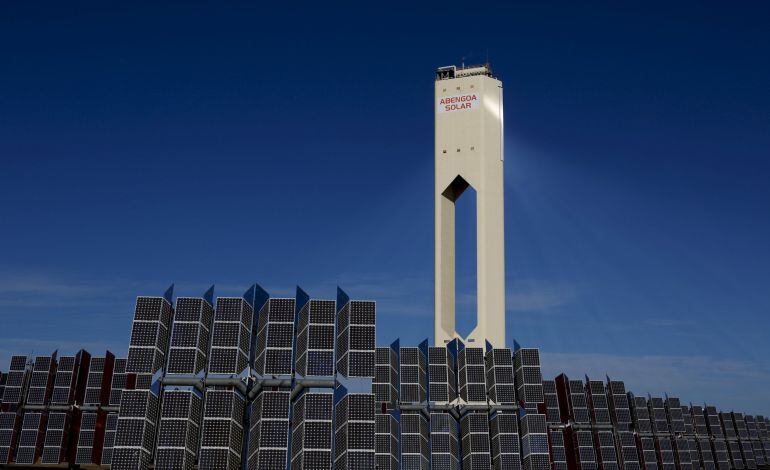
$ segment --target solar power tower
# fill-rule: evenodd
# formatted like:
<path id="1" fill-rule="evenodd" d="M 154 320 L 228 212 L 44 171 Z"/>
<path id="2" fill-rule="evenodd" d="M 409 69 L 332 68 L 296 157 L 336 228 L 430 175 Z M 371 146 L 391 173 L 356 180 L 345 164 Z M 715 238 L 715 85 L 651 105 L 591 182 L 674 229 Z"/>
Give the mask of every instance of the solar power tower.
<path id="1" fill-rule="evenodd" d="M 172 284 L 162 297 L 137 297 L 126 366 L 126 373 L 136 374 L 135 390 L 126 390 L 122 393 L 119 415 L 116 427 L 115 443 L 112 454 L 112 468 L 119 470 L 147 469 L 153 462 L 156 448 L 156 431 L 159 419 L 160 399 L 160 379 L 166 364 L 171 325 L 174 309 L 172 301 L 173 289 Z"/>
<path id="2" fill-rule="evenodd" d="M 435 82 L 435 289 L 435 345 L 442 346 L 456 338 L 473 345 L 482 347 L 488 342 L 497 347 L 505 346 L 505 298 L 503 212 L 503 116 L 502 83 L 493 77 L 489 64 L 470 68 L 444 67 L 438 69 Z M 475 329 L 465 338 L 461 338 L 455 330 L 455 204 L 468 187 L 475 188 L 477 196 L 477 319 Z"/>
<path id="3" fill-rule="evenodd" d="M 226 470 L 235 470 L 241 468 L 244 449 L 244 436 L 249 426 L 245 421 L 245 412 L 247 408 L 246 383 L 249 373 L 249 362 L 252 355 L 252 328 L 254 324 L 255 309 L 260 309 L 267 303 L 268 295 L 262 288 L 254 283 L 242 297 L 221 297 L 217 298 L 213 324 L 212 342 L 206 386 L 199 464 L 199 468 L 214 468 Z"/>
<path id="4" fill-rule="evenodd" d="M 333 394 L 329 391 L 306 391 L 297 398 L 292 406 L 292 440 L 290 469 L 295 470 L 330 470 L 332 466 L 333 404 Z"/>
<path id="5" fill-rule="evenodd" d="M 111 382 L 114 369 L 115 357 L 111 352 L 107 351 L 104 356 L 92 356 L 89 363 L 88 374 L 81 411 L 75 460 L 76 464 L 93 464 L 98 465 L 102 463 L 102 453 L 104 441 L 104 433 L 107 414 L 103 407 L 108 405 L 111 392 Z"/>
<path id="6" fill-rule="evenodd" d="M 41 462 L 45 464 L 75 463 L 75 447 L 77 433 L 73 431 L 78 427 L 79 410 L 74 409 L 74 404 L 83 404 L 90 360 L 90 354 L 82 349 L 76 356 L 64 356 L 60 358 L 56 375 L 53 392 L 49 408 L 50 410 Z"/>
<path id="7" fill-rule="evenodd" d="M 207 367 L 212 325 L 214 313 L 213 304 L 213 285 L 202 298 L 190 297 L 177 298 L 167 366 L 161 407 L 157 449 L 156 469 L 192 469 L 197 461 L 199 447 L 203 405 L 202 383 Z"/>

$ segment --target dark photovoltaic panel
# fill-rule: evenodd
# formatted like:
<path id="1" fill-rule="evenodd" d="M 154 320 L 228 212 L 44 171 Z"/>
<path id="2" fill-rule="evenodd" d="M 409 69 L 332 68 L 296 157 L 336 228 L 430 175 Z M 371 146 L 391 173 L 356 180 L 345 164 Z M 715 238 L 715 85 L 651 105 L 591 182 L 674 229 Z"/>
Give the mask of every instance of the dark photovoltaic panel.
<path id="1" fill-rule="evenodd" d="M 623 470 L 640 470 L 641 466 L 637 452 L 636 436 L 631 431 L 617 431 L 617 446 L 620 452 L 618 458 Z"/>
<path id="2" fill-rule="evenodd" d="M 566 375 L 562 374 L 556 377 L 557 390 L 559 394 L 559 400 L 563 415 L 566 409 L 566 416 L 569 421 L 579 426 L 586 426 L 591 424 L 584 384 L 581 380 L 570 380 Z M 565 416 L 562 416 L 562 421 L 566 421 Z"/>
<path id="3" fill-rule="evenodd" d="M 646 398 L 642 396 L 635 396 L 630 392 L 628 392 L 628 396 L 631 409 L 633 424 L 635 431 L 640 434 L 648 434 L 652 433 L 652 426 L 650 418 L 650 414 Z"/>
<path id="4" fill-rule="evenodd" d="M 537 405 L 544 402 L 542 383 L 542 374 L 540 368 L 540 359 L 539 350 L 535 348 L 519 348 L 514 353 L 514 364 L 517 401 L 524 402 L 527 408 L 536 411 Z"/>
<path id="5" fill-rule="evenodd" d="M 144 468 L 152 462 L 155 454 L 155 442 L 159 411 L 159 398 L 152 390 L 138 389 L 136 390 L 125 390 L 122 395 L 112 456 L 112 468 L 119 470 L 132 470 L 138 468 Z"/>
<path id="6" fill-rule="evenodd" d="M 199 468 L 207 468 L 227 470 L 239 470 L 241 466 L 241 458 L 244 435 L 243 422 L 246 405 L 245 397 L 236 390 L 232 389 L 218 389 L 208 388 L 205 395 L 204 412 L 200 454 Z"/>
<path id="7" fill-rule="evenodd" d="M 374 377 L 375 326 L 376 303 L 372 301 L 349 300 L 345 305 L 337 305 L 338 310 L 336 319 L 337 339 L 336 345 L 337 361 L 337 371 L 345 377 Z"/>
<path id="8" fill-rule="evenodd" d="M 648 402 L 648 407 L 650 412 L 652 427 L 653 425 L 653 431 L 656 435 L 661 434 L 667 434 L 670 432 L 668 422 L 666 410 L 663 398 L 657 397 L 649 397 Z M 663 470 L 668 470 L 664 468 Z"/>
<path id="9" fill-rule="evenodd" d="M 109 401 L 111 388 L 111 376 L 114 366 L 114 357 L 110 352 L 104 357 L 92 357 L 90 363 L 85 392 L 84 405 L 91 406 L 106 405 Z"/>
<path id="10" fill-rule="evenodd" d="M 153 374 L 159 370 L 165 367 L 168 347 L 173 309 L 169 301 L 162 297 L 137 297 L 126 366 L 126 372 L 136 374 L 136 389 L 150 389 Z"/>
<path id="11" fill-rule="evenodd" d="M 248 470 L 256 470 L 266 468 L 285 468 L 288 461 L 290 398 L 290 391 L 262 391 L 251 404 L 250 411 L 250 421 L 251 425 L 249 433 L 248 452 Z"/>
<path id="12" fill-rule="evenodd" d="M 375 417 L 374 410 L 374 394 L 350 393 L 341 398 L 335 405 L 335 453 L 334 468 L 340 470 L 354 470 L 366 468 L 374 468 L 375 445 L 374 440 Z"/>
<path id="13" fill-rule="evenodd" d="M 446 347 L 428 347 L 428 377 L 429 391 L 428 395 L 431 402 L 446 403 L 454 401 L 457 397 L 456 372 L 456 358 L 453 352 Z"/>
<path id="14" fill-rule="evenodd" d="M 682 412 L 682 416 L 684 423 L 684 434 L 691 436 L 695 435 L 695 430 L 693 418 L 692 413 L 690 407 L 686 405 L 682 405 L 681 408 Z"/>
<path id="15" fill-rule="evenodd" d="M 718 469 L 721 470 L 727 470 L 731 468 L 730 458 L 728 448 L 726 441 L 722 438 L 714 438 L 711 443 L 714 458 Z"/>
<path id="16" fill-rule="evenodd" d="M 176 388 L 164 390 L 160 416 L 160 425 L 158 431 L 157 445 L 156 468 L 162 470 L 182 469 L 189 470 L 194 468 L 197 460 L 202 416 L 202 396 L 198 390 L 191 388 Z"/>
<path id="17" fill-rule="evenodd" d="M 557 424 L 561 423 L 558 395 L 557 392 L 555 380 L 542 380 L 544 396 L 544 410 L 547 423 L 552 424 Z"/>
<path id="18" fill-rule="evenodd" d="M 390 413 L 377 413 L 375 416 L 375 464 L 377 469 L 388 470 L 397 470 L 399 467 L 399 424 L 396 418 Z"/>
<path id="19" fill-rule="evenodd" d="M 526 413 L 520 420 L 521 446 L 522 463 L 525 470 L 549 470 L 551 466 L 546 420 L 545 415 L 536 413 Z"/>
<path id="20" fill-rule="evenodd" d="M 618 470 L 619 468 L 616 443 L 614 433 L 610 430 L 596 430 L 594 433 L 595 444 L 600 467 L 604 470 Z"/>
<path id="21" fill-rule="evenodd" d="M 460 418 L 462 466 L 463 469 L 479 470 L 491 468 L 491 447 L 490 438 L 489 419 L 486 412 L 471 412 Z"/>
<path id="22" fill-rule="evenodd" d="M 632 421 L 629 400 L 625 389 L 625 385 L 623 381 L 613 380 L 607 380 L 607 391 L 610 408 L 611 418 L 614 426 L 621 431 L 630 431 L 632 426 Z"/>
<path id="23" fill-rule="evenodd" d="M 611 426 L 611 421 L 609 409 L 609 402 L 606 395 L 604 382 L 595 380 L 586 380 L 586 385 L 587 399 L 592 423 L 597 426 Z"/>
<path id="24" fill-rule="evenodd" d="M 740 470 L 746 468 L 745 462 L 744 462 L 741 451 L 740 444 L 737 440 L 730 440 L 728 439 L 726 443 L 729 453 L 730 462 L 733 469 Z"/>
<path id="25" fill-rule="evenodd" d="M 677 437 L 673 439 L 676 462 L 678 470 L 692 470 L 693 468 L 691 455 L 690 451 L 689 440 L 683 437 Z"/>
<path id="26" fill-rule="evenodd" d="M 429 438 L 428 419 L 418 411 L 404 411 L 401 415 L 400 425 L 401 433 L 401 468 L 405 470 L 409 469 L 414 470 L 428 470 L 430 459 L 430 451 L 428 443 Z"/>
<path id="27" fill-rule="evenodd" d="M 48 416 L 46 432 L 45 431 L 44 445 L 41 459 L 41 463 L 46 464 L 58 464 L 63 462 L 65 458 L 66 446 L 69 437 L 70 413 L 66 412 L 51 412 Z"/>
<path id="28" fill-rule="evenodd" d="M 398 401 L 398 356 L 395 350 L 390 347 L 378 347 L 375 351 L 375 374 L 372 384 L 372 391 L 375 396 L 375 400 L 379 408 L 385 406 L 386 409 L 394 409 Z"/>
<path id="29" fill-rule="evenodd" d="M 732 420 L 732 414 L 728 412 L 720 412 L 719 417 L 726 439 L 731 440 L 737 439 L 738 435 L 734 424 Z"/>
<path id="30" fill-rule="evenodd" d="M 23 423 L 18 445 L 17 449 L 16 460 L 16 464 L 33 464 L 41 454 L 44 437 L 47 418 L 47 413 L 33 412 L 26 412 L 23 417 Z M 44 370 L 42 366 L 40 371 Z M 48 365 L 50 368 L 50 360 Z"/>
<path id="31" fill-rule="evenodd" d="M 557 428 L 549 429 L 549 447 L 551 452 L 552 470 L 568 470 L 567 452 L 566 451 L 564 439 L 564 430 Z"/>
<path id="32" fill-rule="evenodd" d="M 334 376 L 334 357 L 336 301 L 326 300 L 310 299 L 300 310 L 298 316 L 296 347 L 296 373 L 302 376 Z"/>
<path id="33" fill-rule="evenodd" d="M 261 309 L 258 319 L 254 368 L 259 376 L 286 376 L 292 374 L 293 359 L 292 355 L 294 334 L 295 299 L 289 298 L 270 298 Z"/>
<path id="34" fill-rule="evenodd" d="M 517 403 L 515 392 L 515 386 L 513 364 L 513 358 L 511 350 L 507 348 L 496 348 L 488 350 L 485 360 L 486 370 L 486 379 L 489 399 L 494 404 L 502 404 L 511 405 Z"/>
<path id="35" fill-rule="evenodd" d="M 486 375 L 484 354 L 482 348 L 474 347 L 467 347 L 458 352 L 458 386 L 460 398 L 467 403 L 475 403 L 486 402 L 487 398 L 486 393 Z"/>
<path id="36" fill-rule="evenodd" d="M 58 362 L 58 366 L 55 378 L 53 391 L 50 403 L 56 405 L 67 405 L 74 404 L 75 390 L 77 383 L 77 372 L 76 368 L 80 365 L 75 356 L 62 356 Z"/>
<path id="37" fill-rule="evenodd" d="M 430 447 L 432 468 L 438 470 L 459 470 L 460 466 L 459 453 L 459 428 L 457 420 L 449 413 L 431 413 L 429 425 L 430 427 Z M 489 429 L 493 432 L 492 437 L 492 446 L 501 444 L 506 445 L 505 436 L 499 436 L 499 426 L 498 431 L 497 440 L 495 440 L 494 427 L 491 423 Z M 516 450 L 518 450 L 518 437 L 516 440 Z"/>
<path id="38" fill-rule="evenodd" d="M 574 428 L 567 428 L 566 433 L 569 433 L 571 441 L 571 446 L 573 453 L 572 459 L 578 464 L 581 470 L 597 470 L 598 466 L 596 453 L 593 441 L 593 433 L 589 430 L 578 430 Z"/>
<path id="39" fill-rule="evenodd" d="M 670 431 L 675 434 L 681 434 L 685 432 L 685 424 L 680 401 L 678 397 L 666 397 L 665 404 L 666 414 Z"/>
<path id="40" fill-rule="evenodd" d="M 690 409 L 692 416 L 695 434 L 699 437 L 708 437 L 709 433 L 703 406 L 697 405 L 692 405 Z"/>
<path id="41" fill-rule="evenodd" d="M 103 466 L 110 466 L 112 462 L 113 448 L 114 450 L 116 436 L 118 415 L 118 412 L 111 412 L 107 414 L 105 426 L 105 431 L 103 449 L 101 461 Z"/>
<path id="42" fill-rule="evenodd" d="M 707 437 L 696 439 L 696 442 L 699 460 L 701 467 L 705 470 L 716 470 L 716 460 L 713 453 L 712 449 L 711 440 Z"/>
<path id="43" fill-rule="evenodd" d="M 23 401 L 25 390 L 27 386 L 30 372 L 27 366 L 27 356 L 12 356 L 10 366 L 6 375 L 5 386 L 5 390 L 3 390 L 3 407 L 8 410 L 15 411 L 17 406 Z"/>
<path id="44" fill-rule="evenodd" d="M 640 436 L 638 438 L 639 455 L 641 459 L 641 463 L 644 467 L 645 470 L 657 470 L 659 469 L 654 437 Z"/>
<path id="45" fill-rule="evenodd" d="M 50 399 L 53 388 L 53 384 L 56 372 L 57 364 L 55 355 L 51 356 L 40 356 L 36 357 L 32 372 L 26 400 L 26 404 L 41 405 L 46 405 Z"/>
<path id="46" fill-rule="evenodd" d="M 664 435 L 656 435 L 655 440 L 655 445 L 658 458 L 658 463 L 661 470 L 676 470 L 674 448 L 671 438 L 667 435 L 663 434 Z M 654 400 L 650 400 L 651 403 Z"/>
<path id="47" fill-rule="evenodd" d="M 714 406 L 706 405 L 704 409 L 704 413 L 706 418 L 706 422 L 709 434 L 717 438 L 724 438 L 725 436 L 724 431 L 722 427 L 720 419 L 719 414 Z"/>
<path id="48" fill-rule="evenodd" d="M 213 307 L 206 299 L 185 297 L 177 299 L 173 322 L 169 352 L 167 374 L 195 375 L 206 369 L 208 358 L 213 317 Z"/>
<path id="49" fill-rule="evenodd" d="M 128 377 L 126 370 L 127 358 L 116 358 L 114 364 L 109 401 L 109 406 L 119 406 L 123 390 L 127 388 L 133 388 L 133 384 L 129 384 Z"/>
<path id="50" fill-rule="evenodd" d="M 415 404 L 427 401 L 427 358 L 421 349 L 417 347 L 402 347 L 399 354 L 400 370 L 400 390 L 399 395 L 401 403 L 408 403 Z"/>
<path id="51" fill-rule="evenodd" d="M 100 417 L 99 413 L 95 412 L 83 412 L 80 417 L 80 428 L 78 437 L 75 464 L 84 464 L 99 463 L 94 461 L 93 455 L 95 435 L 98 421 Z"/>
<path id="52" fill-rule="evenodd" d="M 291 470 L 330 470 L 332 466 L 332 459 L 333 393 L 323 393 L 309 392 L 303 394 L 294 402 L 292 410 Z"/>
<path id="53" fill-rule="evenodd" d="M 253 320 L 253 308 L 241 297 L 218 297 L 213 325 L 211 348 L 209 362 L 209 374 L 238 375 L 248 367 L 251 348 L 251 331 Z"/>

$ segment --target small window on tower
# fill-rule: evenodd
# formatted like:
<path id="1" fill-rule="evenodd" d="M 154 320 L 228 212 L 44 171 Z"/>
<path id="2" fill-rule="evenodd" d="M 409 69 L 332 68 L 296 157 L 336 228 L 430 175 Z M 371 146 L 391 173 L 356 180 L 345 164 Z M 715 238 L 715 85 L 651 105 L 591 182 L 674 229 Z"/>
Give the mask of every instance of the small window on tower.
<path id="1" fill-rule="evenodd" d="M 458 149 L 455 151 L 460 152 L 460 148 L 456 148 Z"/>
<path id="2" fill-rule="evenodd" d="M 442 150 L 443 155 L 444 154 L 448 153 L 447 152 L 446 149 Z"/>

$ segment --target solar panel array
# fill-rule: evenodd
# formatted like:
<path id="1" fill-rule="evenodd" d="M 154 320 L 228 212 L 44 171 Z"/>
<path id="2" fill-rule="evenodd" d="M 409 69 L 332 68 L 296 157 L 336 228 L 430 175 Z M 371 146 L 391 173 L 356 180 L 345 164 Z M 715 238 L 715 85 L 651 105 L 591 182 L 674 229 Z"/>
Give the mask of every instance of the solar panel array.
<path id="1" fill-rule="evenodd" d="M 400 439 L 401 447 L 401 466 L 402 470 L 428 470 L 430 461 L 429 434 L 429 427 L 428 419 L 419 411 L 405 411 L 401 413 L 400 425 L 401 435 Z"/>
<path id="2" fill-rule="evenodd" d="M 430 414 L 429 422 L 430 430 L 430 456 L 433 468 L 443 470 L 459 470 L 460 466 L 459 451 L 459 435 L 458 423 L 454 416 L 446 412 L 435 412 Z M 499 436 L 499 427 L 495 428 L 491 421 L 490 425 L 492 434 L 492 446 L 503 443 L 505 446 L 505 436 Z M 518 452 L 518 436 L 516 436 L 516 444 Z M 497 436 L 494 435 L 497 430 Z"/>
<path id="3" fill-rule="evenodd" d="M 307 469 L 328 470 L 332 469 L 332 456 L 333 394 L 328 392 L 308 392 L 301 395 L 293 404 L 292 411 L 291 467 L 292 470 L 303 470 Z"/>
<path id="4" fill-rule="evenodd" d="M 248 470 L 256 470 L 266 468 L 285 468 L 289 459 L 289 437 L 290 391 L 262 391 L 251 404 L 250 411 L 251 425 L 248 442 Z M 316 436 L 305 436 L 312 438 Z"/>
<path id="5" fill-rule="evenodd" d="M 400 390 L 399 395 L 401 403 L 405 403 L 418 404 L 427 401 L 427 358 L 423 351 L 417 347 L 401 347 L 399 352 L 400 366 L 399 372 L 400 382 Z"/>
<path id="6" fill-rule="evenodd" d="M 374 348 L 375 302 L 351 300 L 342 292 L 336 301 L 311 299 L 298 289 L 297 299 L 271 299 L 257 303 L 260 291 L 240 298 L 219 297 L 214 308 L 213 293 L 203 298 L 178 298 L 174 307 L 170 297 L 138 297 L 127 358 L 117 359 L 110 353 L 94 358 L 84 351 L 72 356 L 38 356 L 31 365 L 24 356 L 13 356 L 9 373 L 1 375 L 0 463 L 59 465 L 64 464 L 97 465 L 119 469 L 238 469 L 246 468 L 349 469 L 383 468 L 589 470 L 706 470 L 751 469 L 768 464 L 767 418 L 734 412 L 719 413 L 713 406 L 682 405 L 677 397 L 643 397 L 630 394 L 621 381 L 570 380 L 563 374 L 552 381 L 541 378 L 539 350 L 530 348 L 502 349 L 466 347 L 456 340 L 442 347 L 402 347 Z"/>

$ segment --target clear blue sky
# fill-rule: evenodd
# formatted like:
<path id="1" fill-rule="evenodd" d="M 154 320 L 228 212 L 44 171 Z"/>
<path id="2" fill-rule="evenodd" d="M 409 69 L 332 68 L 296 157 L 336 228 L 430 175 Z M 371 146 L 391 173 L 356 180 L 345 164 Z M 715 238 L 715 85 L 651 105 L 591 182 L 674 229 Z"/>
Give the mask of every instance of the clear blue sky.
<path id="1" fill-rule="evenodd" d="M 583 8 L 575 5 L 451 4 L 334 7 L 328 1 L 276 10 L 255 3 L 87 4 L 13 2 L 0 5 L 0 370 L 12 353 L 73 352 L 77 346 L 125 353 L 135 295 L 159 295 L 173 281 L 179 295 L 200 295 L 214 282 L 219 295 L 239 294 L 256 280 L 274 295 L 291 295 L 297 283 L 315 297 L 333 297 L 337 283 L 353 297 L 378 300 L 378 341 L 415 343 L 432 334 L 433 274 L 433 70 L 439 65 L 490 61 L 506 89 L 506 248 L 508 337 L 542 349 L 545 374 L 602 377 L 606 371 L 638 393 L 669 394 L 730 409 L 770 414 L 770 218 L 770 160 L 770 31 L 767 4 L 687 3 L 628 6 L 610 2 Z M 468 312 L 472 273 L 462 270 L 461 310 Z"/>

